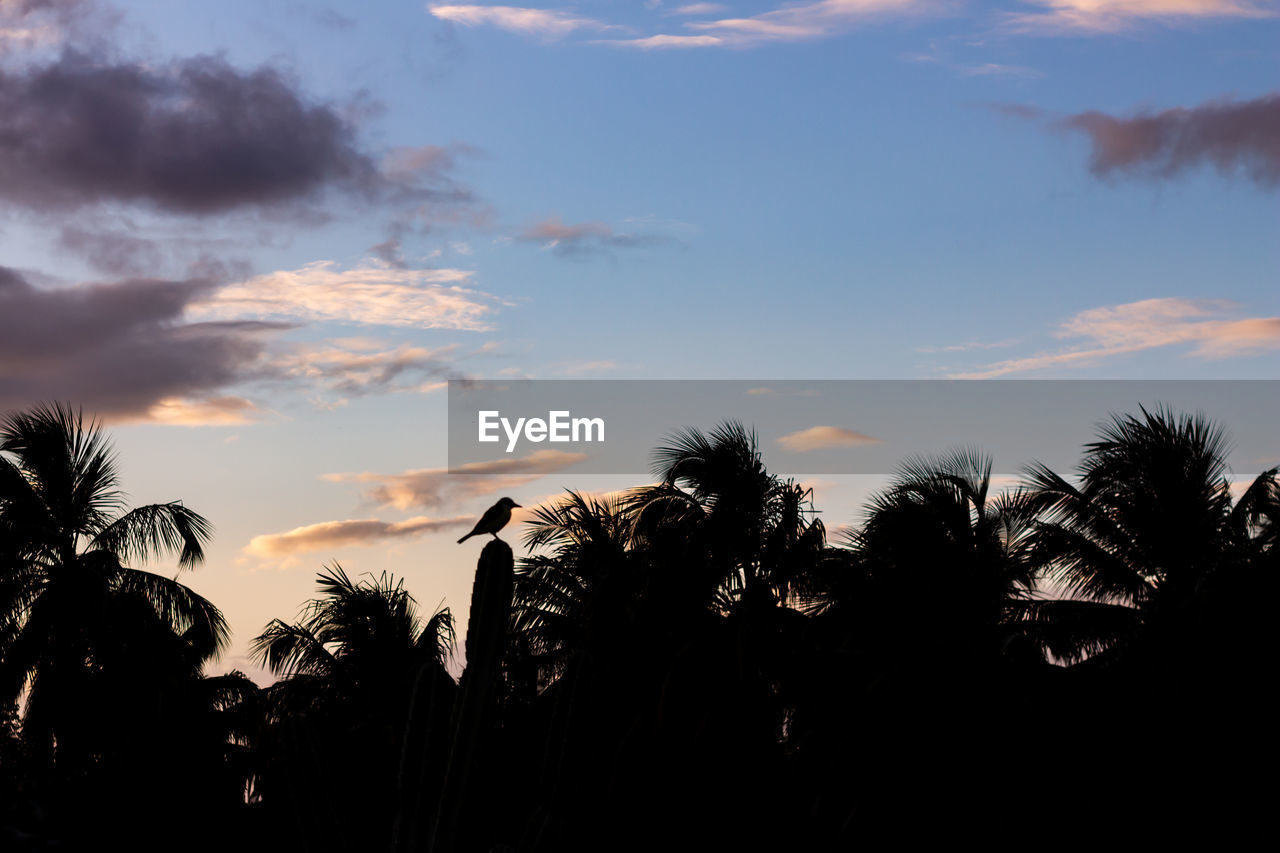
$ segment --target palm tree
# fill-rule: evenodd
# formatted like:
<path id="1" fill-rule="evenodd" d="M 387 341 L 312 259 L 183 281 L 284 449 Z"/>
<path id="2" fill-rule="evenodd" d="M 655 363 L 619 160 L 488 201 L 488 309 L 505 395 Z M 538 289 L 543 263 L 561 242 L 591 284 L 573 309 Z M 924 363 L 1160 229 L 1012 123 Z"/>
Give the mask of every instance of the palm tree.
<path id="1" fill-rule="evenodd" d="M 938 458 L 920 457 L 904 462 L 888 489 L 873 497 L 864 526 L 849 536 L 850 563 L 816 599 L 810 611 L 856 608 L 856 617 L 845 622 L 870 632 L 870 641 L 893 643 L 897 650 L 882 649 L 893 656 L 906 651 L 913 664 L 996 658 L 1017 632 L 1017 618 L 1033 590 L 1033 573 L 1028 554 L 1036 509 L 1024 491 L 998 492 L 991 487 L 991 458 L 973 450 L 959 450 Z"/>
<path id="2" fill-rule="evenodd" d="M 782 480 L 766 471 L 755 434 L 736 422 L 726 422 L 705 433 L 690 428 L 679 432 L 655 451 L 654 473 L 660 483 L 633 491 L 627 508 L 634 515 L 636 536 L 658 551 L 669 551 L 674 544 L 685 553 L 686 570 L 694 574 L 684 580 L 723 612 L 742 600 L 757 599 L 770 605 L 787 601 L 825 546 L 825 531 L 812 506 L 812 492 L 793 482 Z"/>
<path id="3" fill-rule="evenodd" d="M 61 403 L 7 415 L 0 423 L 0 660 L 0 706 L 16 701 L 25 693 L 23 735 L 44 753 L 47 766 L 87 767 L 109 732 L 94 732 L 95 710 L 105 702 L 130 702 L 128 692 L 117 689 L 149 664 L 192 677 L 223 648 L 228 638 L 228 626 L 217 607 L 176 580 L 132 566 L 167 555 L 177 555 L 180 571 L 201 564 L 212 528 L 206 519 L 176 501 L 127 509 L 112 451 L 97 422 Z"/>
<path id="4" fill-rule="evenodd" d="M 1202 415 L 1177 415 L 1163 407 L 1139 415 L 1116 416 L 1101 428 L 1099 440 L 1088 445 L 1075 483 L 1038 464 L 1027 473 L 1045 518 L 1035 534 L 1035 557 L 1043 578 L 1063 596 L 1037 603 L 1026 612 L 1046 650 L 1067 664 L 1090 658 L 1095 666 L 1113 662 L 1130 652 L 1145 655 L 1148 663 L 1163 666 L 1199 653 L 1222 636 L 1242 614 L 1243 599 L 1261 593 L 1263 582 L 1273 584 L 1277 522 L 1280 518 L 1280 496 L 1274 468 L 1259 474 L 1233 502 L 1225 458 L 1228 445 L 1224 431 Z M 1272 564 L 1271 574 L 1265 577 L 1264 560 Z"/>
<path id="5" fill-rule="evenodd" d="M 355 582 L 337 562 L 317 577 L 320 595 L 305 605 L 300 620 L 292 624 L 276 619 L 253 641 L 252 655 L 282 681 L 292 695 L 310 701 L 344 701 L 375 694 L 401 681 L 423 663 L 443 671 L 454 644 L 453 620 L 448 608 L 440 608 L 427 620 L 420 618 L 415 600 L 404 587 L 403 580 L 385 573 L 377 577 Z"/>
<path id="6" fill-rule="evenodd" d="M 521 560 L 516 573 L 513 607 L 513 632 L 519 651 L 526 652 L 537 665 L 539 683 L 544 686 L 560 675 L 572 656 L 590 651 L 603 655 L 618 652 L 614 639 L 624 630 L 628 607 L 634 607 L 640 590 L 633 587 L 639 580 L 635 555 L 629 551 L 632 526 L 621 499 L 612 496 L 594 497 L 571 491 L 558 501 L 536 507 L 529 521 L 525 541 L 530 550 L 550 549 Z"/>
<path id="7" fill-rule="evenodd" d="M 252 643 L 251 655 L 281 680 L 268 689 L 268 729 L 261 745 L 255 787 L 264 802 L 273 802 L 297 820 L 292 828 L 304 833 L 304 846 L 313 849 L 355 849 L 378 837 L 389 844 L 397 807 L 397 775 L 414 771 L 401 765 L 403 756 L 440 753 L 456 686 L 446 667 L 455 640 L 451 612 L 443 607 L 424 620 L 402 581 L 386 573 L 356 581 L 336 563 L 318 576 L 319 595 L 305 605 L 296 623 L 274 619 Z"/>
<path id="8" fill-rule="evenodd" d="M 771 789 L 779 781 L 770 770 L 788 740 L 797 698 L 799 664 L 810 651 L 806 619 L 798 609 L 825 548 L 825 528 L 813 509 L 811 489 L 771 474 L 765 467 L 756 434 L 737 422 L 726 422 L 705 433 L 690 428 L 679 432 L 655 451 L 653 472 L 660 483 L 633 491 L 628 500 L 636 546 L 642 549 L 658 584 L 650 596 L 676 599 L 668 606 L 672 653 L 664 670 L 669 700 L 660 717 L 673 721 L 665 731 L 676 738 L 684 727 L 713 727 L 722 737 L 739 745 L 731 760 L 712 739 L 689 745 L 690 755 L 720 762 L 738 762 L 740 780 L 754 779 L 755 795 Z M 698 710 L 676 725 L 678 706 Z"/>

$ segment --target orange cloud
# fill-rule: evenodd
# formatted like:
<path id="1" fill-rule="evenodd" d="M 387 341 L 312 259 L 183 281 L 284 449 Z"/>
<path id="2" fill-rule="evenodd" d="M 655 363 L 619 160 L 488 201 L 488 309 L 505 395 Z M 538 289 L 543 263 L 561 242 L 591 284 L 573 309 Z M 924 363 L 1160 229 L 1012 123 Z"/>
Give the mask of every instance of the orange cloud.
<path id="1" fill-rule="evenodd" d="M 428 508 L 508 491 L 585 460 L 586 454 L 543 449 L 524 457 L 464 464 L 455 474 L 444 468 L 412 470 L 399 474 L 343 473 L 325 475 L 324 479 L 331 482 L 350 482 L 370 484 L 365 496 L 375 504 L 402 509 L 417 507 Z"/>
<path id="2" fill-rule="evenodd" d="M 795 452 L 806 452 L 823 449 L 860 446 L 877 443 L 882 440 L 849 429 L 832 426 L 817 426 L 790 433 L 778 439 L 779 443 L 788 450 Z"/>
<path id="3" fill-rule="evenodd" d="M 1137 302 L 1091 309 L 1081 312 L 1063 323 L 1055 333 L 1055 337 L 1084 340 L 1080 346 L 996 362 L 974 371 L 952 374 L 951 379 L 982 379 L 1055 367 L 1076 367 L 1093 365 L 1115 356 L 1179 344 L 1194 344 L 1190 356 L 1209 359 L 1233 357 L 1280 348 L 1280 318 L 1229 319 L 1222 316 L 1234 305 L 1224 300 L 1192 300 L 1176 298 L 1156 298 Z"/>
<path id="4" fill-rule="evenodd" d="M 341 270 L 334 261 L 315 261 L 295 270 L 273 272 L 220 288 L 194 308 L 195 315 L 218 318 L 245 318 L 343 322 L 360 324 L 483 331 L 491 329 L 490 316 L 495 310 L 498 299 L 465 286 L 473 274 L 468 271 L 449 269 L 420 270 L 378 266 Z"/>
<path id="5" fill-rule="evenodd" d="M 259 411 L 257 406 L 245 398 L 233 396 L 222 396 L 208 399 L 192 399 L 173 397 L 162 399 L 151 406 L 146 413 L 144 420 L 170 425 L 191 426 L 229 426 L 249 423 Z"/>
<path id="6" fill-rule="evenodd" d="M 269 560 L 291 557 L 301 553 L 355 546 L 369 546 L 388 539 L 410 538 L 443 530 L 462 527 L 474 523 L 474 516 L 457 516 L 445 519 L 417 517 L 398 522 L 390 522 L 373 519 L 329 521 L 298 527 L 284 533 L 260 535 L 253 538 L 243 550 L 249 555 Z"/>

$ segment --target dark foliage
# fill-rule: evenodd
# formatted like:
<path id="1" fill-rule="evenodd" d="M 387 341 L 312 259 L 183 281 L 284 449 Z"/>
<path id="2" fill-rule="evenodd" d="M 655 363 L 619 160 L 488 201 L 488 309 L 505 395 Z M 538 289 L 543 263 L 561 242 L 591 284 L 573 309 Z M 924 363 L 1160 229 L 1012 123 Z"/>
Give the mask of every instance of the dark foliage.
<path id="1" fill-rule="evenodd" d="M 199 563 L 210 525 L 178 502 L 123 511 L 110 455 L 95 427 L 62 406 L 10 416 L 0 431 L 0 703 L 0 789 L 5 849 L 78 849 L 88 838 L 126 840 L 136 847 L 334 851 L 571 851 L 679 849 L 835 849 L 968 843 L 986 848 L 1118 837 L 1153 843 L 1200 828 L 1227 837 L 1261 823 L 1264 791 L 1248 770 L 1270 755 L 1271 606 L 1280 558 L 1280 489 L 1273 469 L 1233 492 L 1223 432 L 1204 418 L 1159 409 L 1111 419 L 1070 477 L 1033 464 L 1017 489 L 996 488 L 989 459 L 972 449 L 907 461 L 843 542 L 830 543 L 806 488 L 768 473 L 754 435 L 739 424 L 677 434 L 655 454 L 656 483 L 614 497 L 571 493 L 533 510 L 520 560 L 501 539 L 486 544 L 476 575 L 460 681 L 449 674 L 455 634 L 448 609 L 425 618 L 401 582 L 387 575 L 354 579 L 335 563 L 295 621 L 274 620 L 254 642 L 254 654 L 279 680 L 262 691 L 238 674 L 208 678 L 202 669 L 227 639 L 218 610 L 182 585 L 130 566 L 168 553 L 184 568 Z"/>

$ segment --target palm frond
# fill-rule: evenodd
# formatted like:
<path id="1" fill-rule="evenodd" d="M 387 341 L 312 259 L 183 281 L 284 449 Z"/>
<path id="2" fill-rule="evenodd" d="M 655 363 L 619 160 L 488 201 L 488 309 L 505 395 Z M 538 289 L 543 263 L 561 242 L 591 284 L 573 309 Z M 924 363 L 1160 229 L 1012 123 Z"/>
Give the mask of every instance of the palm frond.
<path id="1" fill-rule="evenodd" d="M 334 656 L 316 637 L 312 632 L 300 625 L 292 625 L 276 618 L 252 642 L 250 648 L 251 659 L 263 665 L 277 677 L 294 677 L 298 675 L 329 676 L 338 668 Z"/>
<path id="2" fill-rule="evenodd" d="M 123 562 L 146 562 L 161 554 L 177 554 L 180 568 L 192 568 L 204 560 L 204 546 L 212 537 L 212 525 L 201 515 L 183 506 L 181 501 L 141 506 L 131 510 L 103 527 L 91 539 L 89 547 L 116 553 Z"/>
<path id="3" fill-rule="evenodd" d="M 225 648 L 230 638 L 230 627 L 220 610 L 212 603 L 178 581 L 149 572 L 121 567 L 115 586 L 116 593 L 125 596 L 138 596 L 154 610 L 159 620 L 175 634 L 182 637 L 193 652 L 202 660 L 214 658 Z"/>

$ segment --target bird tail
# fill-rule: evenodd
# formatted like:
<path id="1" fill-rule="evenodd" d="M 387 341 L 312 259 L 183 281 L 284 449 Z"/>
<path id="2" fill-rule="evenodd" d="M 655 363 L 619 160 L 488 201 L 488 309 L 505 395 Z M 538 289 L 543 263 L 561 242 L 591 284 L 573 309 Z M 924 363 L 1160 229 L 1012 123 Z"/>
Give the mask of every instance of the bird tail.
<path id="1" fill-rule="evenodd" d="M 456 542 L 460 544 L 471 537 L 477 534 L 474 530 L 465 535 Z"/>

